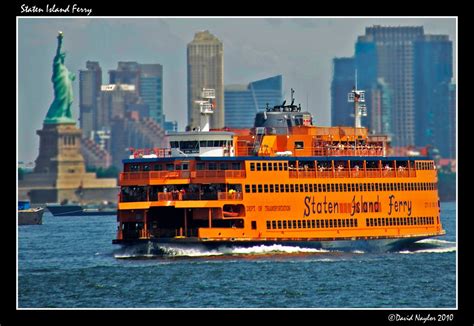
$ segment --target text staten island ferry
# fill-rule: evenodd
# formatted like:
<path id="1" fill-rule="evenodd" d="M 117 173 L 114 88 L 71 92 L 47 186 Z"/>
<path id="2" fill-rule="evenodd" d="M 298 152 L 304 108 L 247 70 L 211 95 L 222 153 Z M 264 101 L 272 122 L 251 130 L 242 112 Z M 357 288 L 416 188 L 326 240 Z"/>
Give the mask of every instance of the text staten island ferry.
<path id="1" fill-rule="evenodd" d="M 383 135 L 369 135 L 366 129 L 356 125 L 352 127 L 315 127 L 310 113 L 301 111 L 301 106 L 282 104 L 256 114 L 254 127 L 249 130 L 209 130 L 209 116 L 214 110 L 209 101 L 214 96 L 212 90 L 205 90 L 200 105 L 202 121 L 198 131 L 169 133 L 169 149 L 134 150 L 129 159 L 124 160 L 124 168 L 120 176 L 121 189 L 117 215 L 118 225 L 117 238 L 112 242 L 124 246 L 144 244 L 158 248 L 163 244 L 201 244 L 207 246 L 235 245 L 241 246 L 278 243 L 318 248 L 350 248 L 394 250 L 421 239 L 446 234 L 441 225 L 438 193 L 437 172 L 433 160 L 421 157 L 391 157 L 387 155 L 389 138 Z"/>

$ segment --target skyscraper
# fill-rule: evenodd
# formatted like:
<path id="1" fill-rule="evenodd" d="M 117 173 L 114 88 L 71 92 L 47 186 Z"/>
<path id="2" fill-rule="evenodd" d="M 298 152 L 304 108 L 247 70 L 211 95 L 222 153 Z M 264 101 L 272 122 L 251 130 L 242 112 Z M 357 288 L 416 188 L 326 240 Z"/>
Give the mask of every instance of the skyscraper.
<path id="1" fill-rule="evenodd" d="M 96 115 L 98 110 L 100 93 L 102 82 L 102 71 L 98 62 L 90 61 L 86 61 L 86 70 L 80 70 L 79 73 L 79 91 L 80 126 L 83 132 L 83 137 L 88 138 L 91 136 L 91 132 L 96 128 L 94 122 L 96 119 Z"/>
<path id="2" fill-rule="evenodd" d="M 203 88 L 210 88 L 215 89 L 216 99 L 215 98 L 216 109 L 210 120 L 210 128 L 220 128 L 224 127 L 225 112 L 224 101 L 224 67 L 223 44 L 220 40 L 208 31 L 196 32 L 193 40 L 187 46 L 187 75 L 188 97 L 188 126 L 192 129 L 200 126 L 200 116 L 199 105 L 194 102 L 200 99 Z"/>
<path id="3" fill-rule="evenodd" d="M 139 94 L 144 103 L 148 105 L 149 109 L 149 117 L 153 119 L 160 126 L 164 127 L 163 108 L 163 67 L 159 64 L 140 64 L 139 67 L 140 72 L 139 79 Z"/>
<path id="4" fill-rule="evenodd" d="M 378 78 L 382 78 L 389 86 L 393 93 L 392 104 L 392 116 L 393 132 L 392 143 L 396 146 L 404 146 L 415 145 L 415 97 L 413 77 L 414 73 L 414 48 L 415 42 L 423 38 L 424 31 L 422 26 L 413 27 L 409 26 L 388 27 L 376 25 L 366 28 L 366 34 L 359 37 L 356 46 L 356 68 L 361 76 L 367 76 L 361 79 L 361 88 L 372 88 L 376 83 Z M 369 114 L 372 109 L 368 108 Z"/>
<path id="5" fill-rule="evenodd" d="M 148 116 L 161 126 L 164 124 L 163 115 L 163 67 L 159 64 L 140 64 L 136 62 L 119 62 L 116 70 L 109 70 L 110 84 L 125 84 L 134 85 L 140 97 L 144 104 L 148 105 Z"/>
<path id="6" fill-rule="evenodd" d="M 354 57 L 349 58 L 333 58 L 333 77 L 331 85 L 331 124 L 334 126 L 350 126 L 354 125 L 354 111 L 353 104 L 348 102 L 347 95 L 353 88 L 355 84 L 355 70 Z"/>
<path id="7" fill-rule="evenodd" d="M 278 75 L 272 77 L 252 82 L 247 85 L 229 85 L 225 87 L 225 126 L 232 128 L 250 128 L 254 126 L 255 113 L 265 110 L 266 106 L 272 107 L 281 104 L 282 100 L 282 75 Z"/>
<path id="8" fill-rule="evenodd" d="M 452 44 L 447 35 L 424 35 L 423 38 L 415 42 L 414 49 L 414 80 L 417 128 L 416 129 L 416 139 L 415 144 L 419 146 L 432 145 L 436 147 L 442 157 L 446 157 L 454 158 L 452 149 L 450 145 L 455 134 L 451 125 L 454 121 L 450 122 L 451 114 L 450 97 L 449 95 L 453 73 L 452 60 Z"/>

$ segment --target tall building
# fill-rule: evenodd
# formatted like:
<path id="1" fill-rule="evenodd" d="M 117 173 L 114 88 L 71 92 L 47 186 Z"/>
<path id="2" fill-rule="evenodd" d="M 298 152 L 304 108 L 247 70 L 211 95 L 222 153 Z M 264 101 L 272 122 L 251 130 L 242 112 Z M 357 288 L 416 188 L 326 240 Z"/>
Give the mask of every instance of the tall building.
<path id="1" fill-rule="evenodd" d="M 125 84 L 134 85 L 141 99 L 148 107 L 148 116 L 155 120 L 162 127 L 164 122 L 163 115 L 163 67 L 159 64 L 140 64 L 136 62 L 119 62 L 116 70 L 109 70 L 109 78 L 110 84 Z"/>
<path id="2" fill-rule="evenodd" d="M 353 88 L 355 84 L 355 65 L 353 57 L 349 58 L 333 58 L 333 77 L 331 85 L 331 124 L 334 126 L 350 126 L 354 125 L 354 111 L 353 104 L 348 102 L 347 95 Z"/>
<path id="3" fill-rule="evenodd" d="M 210 120 L 210 128 L 223 128 L 225 124 L 224 87 L 224 67 L 223 44 L 220 40 L 208 31 L 196 32 L 193 40 L 187 46 L 187 75 L 188 97 L 188 126 L 192 129 L 200 126 L 200 116 L 199 105 L 194 102 L 200 99 L 203 88 L 210 88 L 215 89 L 216 99 L 215 98 L 216 109 Z"/>
<path id="4" fill-rule="evenodd" d="M 366 87 L 372 88 L 370 83 L 376 84 L 378 78 L 383 78 L 393 92 L 393 107 L 392 114 L 393 134 L 392 143 L 396 146 L 409 146 L 415 144 L 415 96 L 413 79 L 414 71 L 414 48 L 415 42 L 423 38 L 424 31 L 422 26 L 414 27 L 388 27 L 376 25 L 372 27 L 367 27 L 365 35 L 359 37 L 356 46 L 356 68 L 361 76 L 367 76 L 365 81 L 361 79 L 361 88 Z M 358 58 L 369 58 L 371 57 L 377 60 L 361 60 Z"/>
<path id="5" fill-rule="evenodd" d="M 379 134 L 384 134 L 392 136 L 392 112 L 392 92 L 383 78 L 378 78 L 375 87 L 370 88 L 370 101 L 368 104 L 370 111 L 368 118 L 370 120 L 371 132 Z"/>
<path id="6" fill-rule="evenodd" d="M 79 96 L 80 122 L 80 126 L 83 132 L 83 137 L 88 139 L 91 135 L 91 133 L 95 128 L 95 116 L 98 110 L 100 93 L 102 82 L 102 71 L 98 62 L 92 61 L 86 61 L 86 70 L 79 70 L 79 86 L 80 92 Z"/>
<path id="7" fill-rule="evenodd" d="M 272 77 L 252 82 L 247 85 L 229 85 L 225 87 L 225 126 L 232 128 L 250 128 L 254 126 L 255 113 L 265 110 L 266 106 L 272 107 L 281 104 L 282 100 L 282 75 L 278 75 Z"/>
<path id="8" fill-rule="evenodd" d="M 456 84 L 452 83 L 451 82 L 449 90 L 449 119 L 448 123 L 450 127 L 449 132 L 448 140 L 449 148 L 449 155 L 448 157 L 456 159 L 456 119 L 457 115 L 456 104 Z"/>
<path id="9" fill-rule="evenodd" d="M 417 123 L 415 144 L 419 146 L 432 145 L 438 149 L 441 156 L 447 158 L 454 158 L 452 149 L 450 145 L 450 140 L 455 133 L 450 121 L 450 97 L 449 95 L 453 73 L 452 60 L 452 44 L 447 35 L 424 35 L 424 37 L 414 43 L 414 86 L 416 95 L 415 99 L 416 109 L 416 119 Z"/>
<path id="10" fill-rule="evenodd" d="M 128 111 L 128 106 L 138 102 L 138 96 L 135 85 L 131 84 L 117 84 L 101 85 L 101 104 L 96 119 L 95 130 L 100 130 L 104 128 L 110 128 L 111 123 L 113 118 L 118 117 L 124 117 L 126 112 Z"/>
<path id="11" fill-rule="evenodd" d="M 143 102 L 148 105 L 149 111 L 148 116 L 156 122 L 160 126 L 164 127 L 163 100 L 163 67 L 159 64 L 140 64 L 139 67 L 140 73 L 139 84 L 139 94 Z"/>

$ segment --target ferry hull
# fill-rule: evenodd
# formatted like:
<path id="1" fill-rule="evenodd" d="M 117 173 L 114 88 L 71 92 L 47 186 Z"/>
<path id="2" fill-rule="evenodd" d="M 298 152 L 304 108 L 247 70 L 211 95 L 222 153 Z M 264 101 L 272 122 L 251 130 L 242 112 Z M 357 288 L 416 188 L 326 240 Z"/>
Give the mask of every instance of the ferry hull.
<path id="1" fill-rule="evenodd" d="M 133 252 L 133 256 L 162 255 L 168 253 L 170 248 L 177 249 L 190 249 L 188 248 L 207 250 L 224 250 L 226 248 L 231 248 L 242 247 L 246 248 L 260 246 L 265 246 L 280 245 L 284 246 L 326 250 L 335 251 L 353 251 L 358 250 L 366 252 L 387 252 L 396 251 L 407 248 L 414 243 L 420 240 L 433 237 L 435 236 L 416 236 L 418 237 L 374 239 L 341 240 L 304 241 L 284 240 L 263 240 L 257 241 L 253 240 L 247 241 L 213 241 L 206 241 L 195 238 L 172 238 L 150 239 L 120 240 L 114 240 L 113 243 L 122 245 L 122 250 Z"/>

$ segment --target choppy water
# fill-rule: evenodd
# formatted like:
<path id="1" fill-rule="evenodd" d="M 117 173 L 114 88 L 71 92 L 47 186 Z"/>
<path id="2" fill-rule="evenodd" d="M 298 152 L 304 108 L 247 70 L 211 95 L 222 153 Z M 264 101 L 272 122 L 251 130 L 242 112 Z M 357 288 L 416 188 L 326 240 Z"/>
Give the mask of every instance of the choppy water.
<path id="1" fill-rule="evenodd" d="M 276 245 L 247 248 L 220 248 L 216 250 L 169 248 L 166 257 L 144 257 L 134 260 L 133 254 L 118 252 L 111 242 L 115 236 L 116 220 L 115 216 L 89 217 L 55 217 L 45 212 L 42 226 L 20 226 L 18 233 L 18 308 L 285 308 L 395 308 L 410 307 L 443 308 L 456 306 L 456 220 L 455 203 L 442 203 L 442 222 L 447 234 L 440 238 L 421 240 L 412 249 L 389 253 L 366 253 L 362 251 L 343 252 Z"/>

